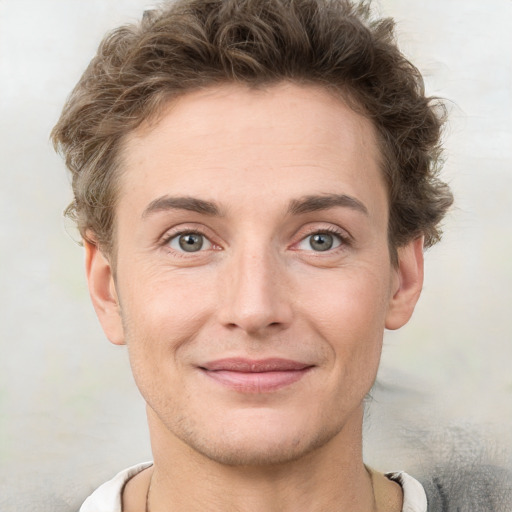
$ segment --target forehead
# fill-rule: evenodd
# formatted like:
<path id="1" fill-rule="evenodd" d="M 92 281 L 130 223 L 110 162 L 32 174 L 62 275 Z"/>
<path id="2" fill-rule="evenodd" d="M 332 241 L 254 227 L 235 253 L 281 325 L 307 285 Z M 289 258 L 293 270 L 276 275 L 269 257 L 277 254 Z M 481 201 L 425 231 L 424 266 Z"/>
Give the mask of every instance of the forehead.
<path id="1" fill-rule="evenodd" d="M 121 197 L 135 187 L 138 191 L 137 202 L 141 208 L 160 194 L 201 195 L 221 195 L 227 200 L 244 195 L 245 202 L 253 197 L 257 202 L 264 196 L 269 200 L 308 194 L 347 193 L 357 196 L 366 193 L 385 194 L 384 181 L 380 171 L 380 156 L 373 123 L 353 111 L 339 98 L 319 87 L 282 83 L 265 89 L 257 90 L 238 85 L 224 85 L 190 93 L 169 103 L 157 120 L 143 125 L 126 138 L 122 155 Z"/>

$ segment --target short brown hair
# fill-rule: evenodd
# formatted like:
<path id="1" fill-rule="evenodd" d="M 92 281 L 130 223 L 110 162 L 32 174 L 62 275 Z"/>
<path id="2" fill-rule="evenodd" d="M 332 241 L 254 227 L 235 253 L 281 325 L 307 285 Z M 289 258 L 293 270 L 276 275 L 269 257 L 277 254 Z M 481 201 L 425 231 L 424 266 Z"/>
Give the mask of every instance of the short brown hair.
<path id="1" fill-rule="evenodd" d="M 123 26 L 106 35 L 94 58 L 73 91 L 52 134 L 55 147 L 63 153 L 72 176 L 74 199 L 65 212 L 76 221 L 83 238 L 93 234 L 94 241 L 107 253 L 113 248 L 114 213 L 118 192 L 119 157 L 126 136 L 143 122 L 158 114 L 169 100 L 197 89 L 224 83 L 237 83 L 252 87 L 263 87 L 284 81 L 322 86 L 345 99 L 352 107 L 373 121 L 380 139 L 383 171 L 388 185 L 390 203 L 389 238 L 392 250 L 423 234 L 427 248 L 440 239 L 439 223 L 453 201 L 449 187 L 438 179 L 440 163 L 440 138 L 445 110 L 441 101 L 425 96 L 422 75 L 399 51 L 394 36 L 392 19 L 373 19 L 368 2 L 353 3 L 347 0 L 179 0 L 153 11 L 147 11 L 139 24 Z"/>

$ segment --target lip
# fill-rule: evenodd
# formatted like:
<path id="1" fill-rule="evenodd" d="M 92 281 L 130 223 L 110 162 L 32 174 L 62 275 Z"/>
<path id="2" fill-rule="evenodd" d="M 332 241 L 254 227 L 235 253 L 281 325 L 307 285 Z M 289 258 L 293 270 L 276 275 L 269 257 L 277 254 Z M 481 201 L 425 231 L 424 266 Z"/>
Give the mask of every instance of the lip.
<path id="1" fill-rule="evenodd" d="M 209 362 L 199 367 L 207 376 L 220 384 L 239 392 L 248 393 L 269 393 L 290 385 L 300 380 L 312 369 L 314 365 L 286 359 L 274 358 L 255 360 L 240 358 L 227 358 Z"/>

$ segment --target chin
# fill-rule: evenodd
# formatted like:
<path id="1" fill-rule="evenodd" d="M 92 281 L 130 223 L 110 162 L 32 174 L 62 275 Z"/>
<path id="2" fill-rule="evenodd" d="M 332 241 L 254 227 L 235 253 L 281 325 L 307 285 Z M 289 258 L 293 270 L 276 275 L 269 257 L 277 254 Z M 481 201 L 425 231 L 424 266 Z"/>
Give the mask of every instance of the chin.
<path id="1" fill-rule="evenodd" d="M 329 439 L 315 439 L 314 442 L 306 442 L 302 439 L 298 439 L 283 443 L 273 443 L 268 441 L 264 443 L 247 442 L 233 442 L 228 440 L 212 443 L 197 443 L 191 447 L 201 454 L 211 460 L 220 464 L 230 466 L 272 466 L 283 465 L 300 459 L 321 446 L 327 443 Z"/>
<path id="2" fill-rule="evenodd" d="M 341 428 L 323 429 L 319 431 L 306 428 L 301 428 L 297 425 L 283 425 L 275 426 L 253 422 L 233 427 L 225 427 L 214 432 L 202 433 L 199 429 L 177 432 L 178 437 L 197 453 L 219 464 L 230 466 L 273 466 L 286 464 L 300 459 L 327 444 L 338 434 Z"/>

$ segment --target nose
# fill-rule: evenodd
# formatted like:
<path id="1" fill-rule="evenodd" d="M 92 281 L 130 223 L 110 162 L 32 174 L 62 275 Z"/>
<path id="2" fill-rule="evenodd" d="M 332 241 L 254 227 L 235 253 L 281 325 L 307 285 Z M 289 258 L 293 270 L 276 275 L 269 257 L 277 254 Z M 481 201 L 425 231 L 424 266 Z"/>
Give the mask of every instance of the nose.
<path id="1" fill-rule="evenodd" d="M 244 248 L 237 254 L 233 255 L 226 271 L 221 278 L 219 318 L 221 323 L 229 329 L 240 329 L 248 334 L 259 336 L 280 331 L 287 328 L 290 324 L 293 316 L 291 297 L 292 292 L 287 284 L 284 271 L 277 256 L 257 249 Z"/>

